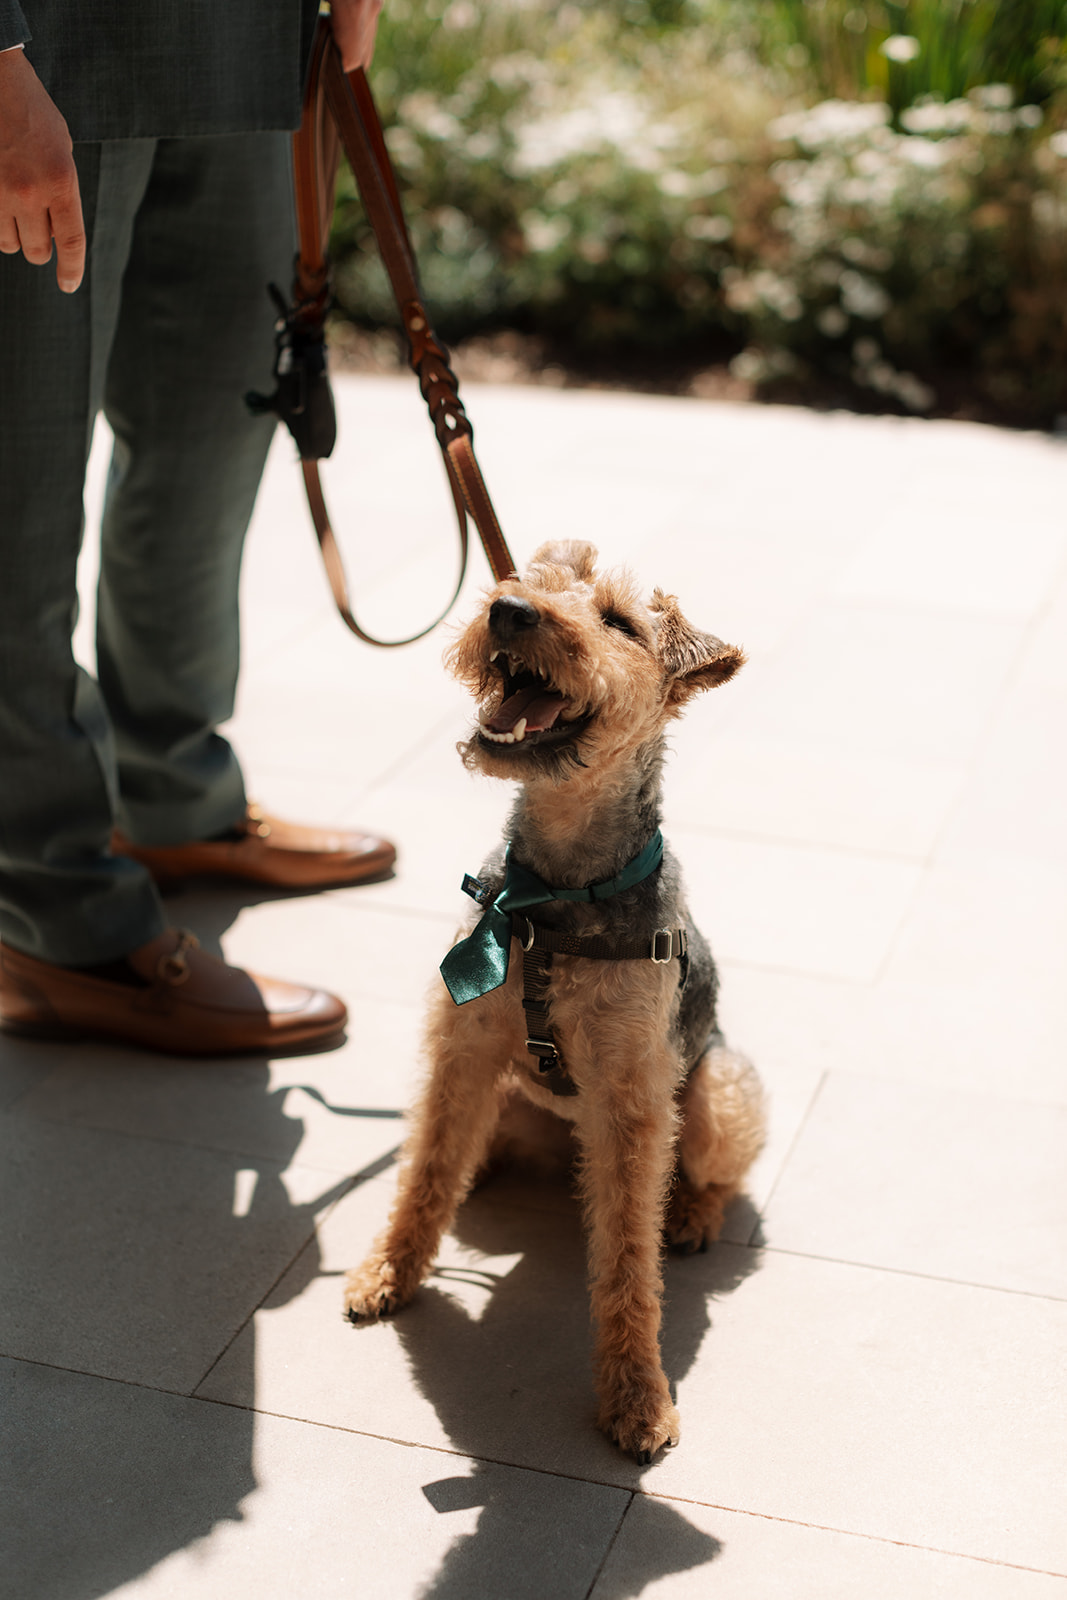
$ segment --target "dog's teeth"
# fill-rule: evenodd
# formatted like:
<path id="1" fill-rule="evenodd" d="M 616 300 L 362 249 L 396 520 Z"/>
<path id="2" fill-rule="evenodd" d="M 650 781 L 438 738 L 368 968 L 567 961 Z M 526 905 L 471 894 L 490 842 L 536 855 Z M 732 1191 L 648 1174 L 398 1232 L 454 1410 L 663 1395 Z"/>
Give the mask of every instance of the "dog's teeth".
<path id="1" fill-rule="evenodd" d="M 514 742 L 520 742 L 524 739 L 527 723 L 527 717 L 522 717 L 516 723 L 512 731 L 512 735 Z"/>
<path id="2" fill-rule="evenodd" d="M 489 662 L 492 664 L 497 660 L 501 653 L 500 649 L 493 651 L 489 658 Z"/>

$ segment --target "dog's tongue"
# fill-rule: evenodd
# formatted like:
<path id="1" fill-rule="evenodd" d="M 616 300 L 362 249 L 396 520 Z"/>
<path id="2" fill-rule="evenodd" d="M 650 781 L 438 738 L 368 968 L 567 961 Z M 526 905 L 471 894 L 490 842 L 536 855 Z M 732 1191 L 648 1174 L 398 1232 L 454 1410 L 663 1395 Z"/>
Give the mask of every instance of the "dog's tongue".
<path id="1" fill-rule="evenodd" d="M 543 731 L 553 726 L 565 705 L 565 697 L 557 691 L 545 689 L 538 685 L 530 685 L 509 696 L 486 725 L 493 732 L 504 733 L 511 731 L 520 719 L 525 715 L 527 732 Z"/>

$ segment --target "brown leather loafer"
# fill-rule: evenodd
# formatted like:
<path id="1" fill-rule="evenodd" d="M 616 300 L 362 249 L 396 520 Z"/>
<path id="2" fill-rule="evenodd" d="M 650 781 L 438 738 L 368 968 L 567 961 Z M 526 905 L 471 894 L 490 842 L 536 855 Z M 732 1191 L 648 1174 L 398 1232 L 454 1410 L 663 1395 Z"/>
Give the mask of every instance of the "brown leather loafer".
<path id="1" fill-rule="evenodd" d="M 0 944 L 0 1024 L 9 1031 L 46 1038 L 104 1037 L 175 1055 L 272 1054 L 339 1036 L 348 1016 L 343 1002 L 329 993 L 236 969 L 199 949 L 194 935 L 171 928 L 156 939 L 130 953 L 125 959 L 144 984 L 126 983 L 50 964 Z"/>
<path id="2" fill-rule="evenodd" d="M 257 806 L 250 804 L 232 839 L 196 841 L 174 846 L 141 846 L 133 843 L 117 832 L 112 837 L 112 851 L 139 860 L 162 886 L 194 877 L 238 878 L 277 887 L 314 889 L 359 884 L 382 879 L 390 874 L 396 859 L 396 849 L 388 840 L 358 832 L 305 827 L 267 815 Z"/>

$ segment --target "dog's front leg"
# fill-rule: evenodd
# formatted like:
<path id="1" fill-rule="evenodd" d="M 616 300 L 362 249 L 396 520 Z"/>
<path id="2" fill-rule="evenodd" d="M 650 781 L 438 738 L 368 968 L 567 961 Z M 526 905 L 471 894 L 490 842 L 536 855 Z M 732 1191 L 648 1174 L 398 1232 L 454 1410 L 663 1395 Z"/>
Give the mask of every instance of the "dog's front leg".
<path id="1" fill-rule="evenodd" d="M 486 1020 L 469 1015 L 474 1006 L 486 1006 L 485 1000 L 471 1002 L 467 1013 L 457 1011 L 448 995 L 431 1008 L 428 1031 L 432 1066 L 427 1083 L 411 1117 L 411 1131 L 403 1152 L 397 1197 L 387 1226 L 362 1266 L 346 1274 L 345 1308 L 352 1321 L 371 1320 L 399 1309 L 409 1300 L 431 1269 L 441 1241 L 485 1153 L 499 1113 L 496 1066 L 487 1048 Z"/>
<path id="2" fill-rule="evenodd" d="M 583 1152 L 582 1183 L 589 1235 L 592 1305 L 596 1328 L 596 1371 L 600 1427 L 643 1465 L 664 1445 L 678 1443 L 679 1421 L 662 1367 L 659 1345 L 662 1288 L 661 1239 L 666 1188 L 672 1164 L 676 1126 L 669 1087 L 661 1094 L 649 1094 L 649 1081 L 656 1077 L 669 1086 L 672 1066 L 656 1062 L 649 1072 L 635 1071 L 629 1084 L 594 1081 L 589 1088 L 587 1113 L 577 1128 Z"/>

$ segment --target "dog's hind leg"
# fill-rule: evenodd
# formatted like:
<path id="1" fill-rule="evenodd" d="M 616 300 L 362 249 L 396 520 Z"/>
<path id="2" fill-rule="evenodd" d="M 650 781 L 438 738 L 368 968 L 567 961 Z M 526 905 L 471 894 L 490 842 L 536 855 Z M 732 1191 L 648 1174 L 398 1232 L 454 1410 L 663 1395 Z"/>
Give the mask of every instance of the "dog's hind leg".
<path id="1" fill-rule="evenodd" d="M 720 1233 L 726 1204 L 739 1192 L 743 1177 L 761 1149 L 765 1133 L 763 1093 L 755 1070 L 744 1057 L 722 1045 L 714 1045 L 706 1051 L 689 1077 L 679 1100 L 682 1120 L 674 1185 L 669 1199 L 665 1232 L 668 1244 L 686 1254 L 701 1250 Z"/>
<path id="2" fill-rule="evenodd" d="M 399 1309 L 409 1300 L 431 1269 L 442 1238 L 487 1151 L 499 1112 L 497 1077 L 485 1029 L 478 1027 L 445 996 L 430 1012 L 428 1037 L 432 1042 L 432 1068 L 421 1097 L 412 1114 L 410 1134 L 404 1149 L 397 1195 L 388 1225 L 363 1264 L 346 1275 L 345 1308 L 352 1321 L 371 1320 Z"/>
<path id="3" fill-rule="evenodd" d="M 595 1357 L 600 1427 L 640 1463 L 647 1463 L 663 1445 L 678 1443 L 679 1421 L 662 1367 L 659 1345 L 662 1284 L 660 1258 L 665 1192 L 670 1173 L 676 1123 L 671 1094 L 636 1096 L 623 1084 L 602 1099 L 592 1087 L 588 1112 L 576 1126 L 582 1156 L 581 1183 L 588 1224 L 592 1307 L 597 1330 Z M 671 1066 L 665 1065 L 654 1071 L 634 1073 L 634 1081 L 643 1085 L 651 1076 L 670 1081 Z"/>

